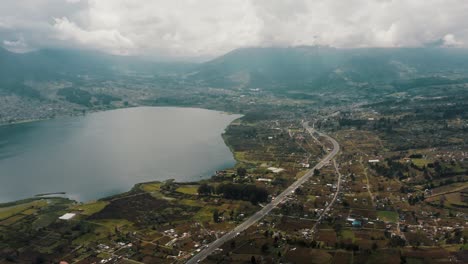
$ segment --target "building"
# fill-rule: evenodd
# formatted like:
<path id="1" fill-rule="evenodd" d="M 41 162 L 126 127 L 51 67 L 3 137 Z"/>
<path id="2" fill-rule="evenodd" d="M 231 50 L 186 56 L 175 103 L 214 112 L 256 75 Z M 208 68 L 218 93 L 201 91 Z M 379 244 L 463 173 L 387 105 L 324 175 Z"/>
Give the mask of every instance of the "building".
<path id="1" fill-rule="evenodd" d="M 352 226 L 355 227 L 362 227 L 362 221 L 358 220 L 354 220 L 352 223 Z"/>
<path id="2" fill-rule="evenodd" d="M 76 214 L 74 213 L 67 213 L 59 217 L 60 220 L 69 220 L 73 218 Z"/>

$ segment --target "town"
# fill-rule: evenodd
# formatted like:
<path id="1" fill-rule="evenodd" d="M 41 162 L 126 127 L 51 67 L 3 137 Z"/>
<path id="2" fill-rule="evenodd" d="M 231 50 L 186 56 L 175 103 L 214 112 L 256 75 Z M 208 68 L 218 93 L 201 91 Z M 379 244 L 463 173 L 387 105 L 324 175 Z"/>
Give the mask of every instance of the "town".
<path id="1" fill-rule="evenodd" d="M 282 105 L 276 108 L 274 115 L 253 110 L 231 124 L 223 136 L 237 160 L 236 167 L 216 172 L 210 179 L 199 182 L 182 183 L 173 181 L 141 183 L 126 193 L 83 204 L 62 198 L 36 198 L 4 205 L 1 210 L 0 239 L 5 246 L 1 253 L 6 261 L 64 261 L 68 263 L 181 263 L 188 262 L 270 203 L 274 203 L 280 193 L 306 174 L 335 148 L 322 134 L 306 130 L 303 123 L 307 122 L 320 132 L 324 131 L 339 143 L 340 151 L 334 159 L 326 162 L 322 168 L 311 171 L 311 177 L 291 193 L 265 216 L 215 249 L 203 261 L 207 263 L 274 263 L 281 262 L 302 263 L 306 261 L 313 263 L 360 263 L 371 260 L 387 263 L 400 263 L 449 261 L 463 263 L 466 258 L 468 213 L 467 208 L 467 145 L 445 144 L 444 139 L 459 143 L 465 139 L 466 122 L 456 118 L 439 122 L 420 122 L 417 116 L 400 119 L 401 113 L 387 113 L 388 109 L 352 105 L 330 108 L 328 112 L 311 112 L 306 115 L 283 110 Z M 432 135 L 438 143 L 418 141 L 434 127 L 447 124 L 451 127 L 450 135 Z M 425 128 L 414 134 L 408 123 L 417 124 Z M 408 107 L 424 107 L 418 103 Z M 31 246 L 21 247 L 27 240 Z M 407 114 L 415 109 L 406 109 Z"/>

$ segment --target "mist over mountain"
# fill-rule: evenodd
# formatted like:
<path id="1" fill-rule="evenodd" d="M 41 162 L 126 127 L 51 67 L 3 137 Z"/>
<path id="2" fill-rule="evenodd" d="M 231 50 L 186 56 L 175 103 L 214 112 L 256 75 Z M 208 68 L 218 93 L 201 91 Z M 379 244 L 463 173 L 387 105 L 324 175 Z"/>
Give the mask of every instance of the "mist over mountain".
<path id="1" fill-rule="evenodd" d="M 14 53 L 0 48 L 0 92 L 7 93 L 11 93 L 23 96 L 35 97 L 39 96 L 34 85 L 25 85 L 30 82 L 66 81 L 78 85 L 85 79 L 94 79 L 101 80 L 121 78 L 127 75 L 138 74 L 177 74 L 192 68 L 192 63 L 166 62 L 155 62 L 144 58 L 110 55 L 102 52 L 81 50 L 49 49 L 41 50 L 25 53 Z"/>
<path id="2" fill-rule="evenodd" d="M 111 55 L 93 51 L 71 50 L 42 50 L 20 54 L 0 49 L 0 91 L 30 97 L 40 97 L 39 89 L 30 82 L 67 81 L 78 87 L 85 79 L 111 80 L 138 75 L 148 75 L 154 77 L 152 81 L 157 85 L 163 86 L 168 82 L 201 87 L 212 87 L 228 89 L 257 88 L 278 92 L 328 90 L 362 87 L 376 89 L 380 86 L 390 85 L 395 88 L 406 88 L 414 86 L 428 78 L 432 84 L 464 82 L 468 74 L 468 50 L 449 48 L 380 48 L 340 49 L 316 46 L 277 48 L 245 48 L 235 50 L 215 59 L 203 63 L 157 62 L 143 58 Z"/>
<path id="3" fill-rule="evenodd" d="M 236 50 L 199 66 L 199 72 L 195 73 L 195 78 L 210 86 L 253 87 L 281 90 L 336 88 L 344 87 L 348 84 L 357 83 L 362 85 L 392 83 L 396 81 L 425 77 L 451 77 L 456 78 L 455 72 L 468 73 L 468 50 L 462 49 L 430 48 L 393 48 L 339 49 L 324 47 L 299 47 L 295 48 L 249 48 Z"/>

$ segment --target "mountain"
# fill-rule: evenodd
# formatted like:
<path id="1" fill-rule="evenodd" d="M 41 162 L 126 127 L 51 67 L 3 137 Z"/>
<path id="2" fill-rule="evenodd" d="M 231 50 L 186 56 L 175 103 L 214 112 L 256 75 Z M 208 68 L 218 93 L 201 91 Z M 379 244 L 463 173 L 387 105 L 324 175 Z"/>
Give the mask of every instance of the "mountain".
<path id="1" fill-rule="evenodd" d="M 0 93 L 14 93 L 18 95 L 37 97 L 38 95 L 33 88 L 23 85 L 28 81 L 54 81 L 63 80 L 74 83 L 78 83 L 85 77 L 100 80 L 122 78 L 128 75 L 137 74 L 164 75 L 171 75 L 181 73 L 193 68 L 193 64 L 189 63 L 182 63 L 156 62 L 142 58 L 126 56 L 116 56 L 94 51 L 76 50 L 45 49 L 22 54 L 10 52 L 4 49 L 0 48 Z"/>
<path id="2" fill-rule="evenodd" d="M 436 48 L 373 48 L 351 49 L 338 49 L 327 47 L 292 47 L 290 48 L 250 48 L 238 49 L 218 58 L 200 65 L 197 72 L 192 75 L 193 79 L 208 86 L 260 88 L 271 90 L 305 90 L 326 88 L 330 89 L 348 85 L 393 84 L 401 80 L 408 80 L 416 78 L 437 76 L 441 78 L 457 72 L 468 74 L 468 50 L 462 49 Z"/>
<path id="3" fill-rule="evenodd" d="M 151 76 L 150 82 L 161 86 L 179 84 L 233 89 L 238 88 L 259 88 L 281 93 L 293 91 L 305 92 L 312 91 L 341 91 L 345 89 L 365 90 L 392 87 L 396 89 L 408 89 L 419 85 L 438 84 L 465 83 L 468 76 L 468 50 L 449 48 L 381 48 L 343 49 L 316 46 L 296 47 L 244 48 L 235 50 L 205 63 L 168 63 L 156 62 L 139 57 L 115 56 L 93 51 L 73 50 L 57 50 L 47 49 L 21 54 L 13 53 L 0 48 L 0 93 L 13 93 L 23 96 L 38 97 L 38 91 L 24 84 L 29 81 L 50 81 L 65 80 L 78 86 L 83 79 L 104 80 L 141 76 Z"/>

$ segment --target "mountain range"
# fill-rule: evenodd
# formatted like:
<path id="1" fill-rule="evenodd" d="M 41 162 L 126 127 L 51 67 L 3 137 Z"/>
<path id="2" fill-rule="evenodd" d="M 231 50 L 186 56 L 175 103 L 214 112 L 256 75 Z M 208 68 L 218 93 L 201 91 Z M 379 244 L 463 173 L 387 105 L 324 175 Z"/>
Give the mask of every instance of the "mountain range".
<path id="1" fill-rule="evenodd" d="M 405 89 L 411 86 L 430 83 L 450 83 L 464 82 L 468 74 L 468 50 L 449 48 L 379 48 L 339 49 L 327 47 L 305 46 L 304 47 L 268 48 L 244 48 L 235 50 L 205 63 L 157 62 L 135 57 L 117 56 L 91 51 L 63 50 L 42 50 L 21 54 L 11 52 L 0 48 L 0 93 L 13 93 L 23 96 L 38 96 L 35 87 L 24 85 L 28 81 L 44 81 L 65 80 L 77 83 L 84 76 L 93 76 L 100 79 L 111 79 L 134 74 L 146 74 L 169 77 L 175 80 L 183 80 L 185 84 L 191 84 L 204 87 L 230 88 L 234 89 L 257 88 L 280 92 L 291 90 L 341 89 L 349 86 L 362 87 L 391 85 L 395 87 Z"/>

